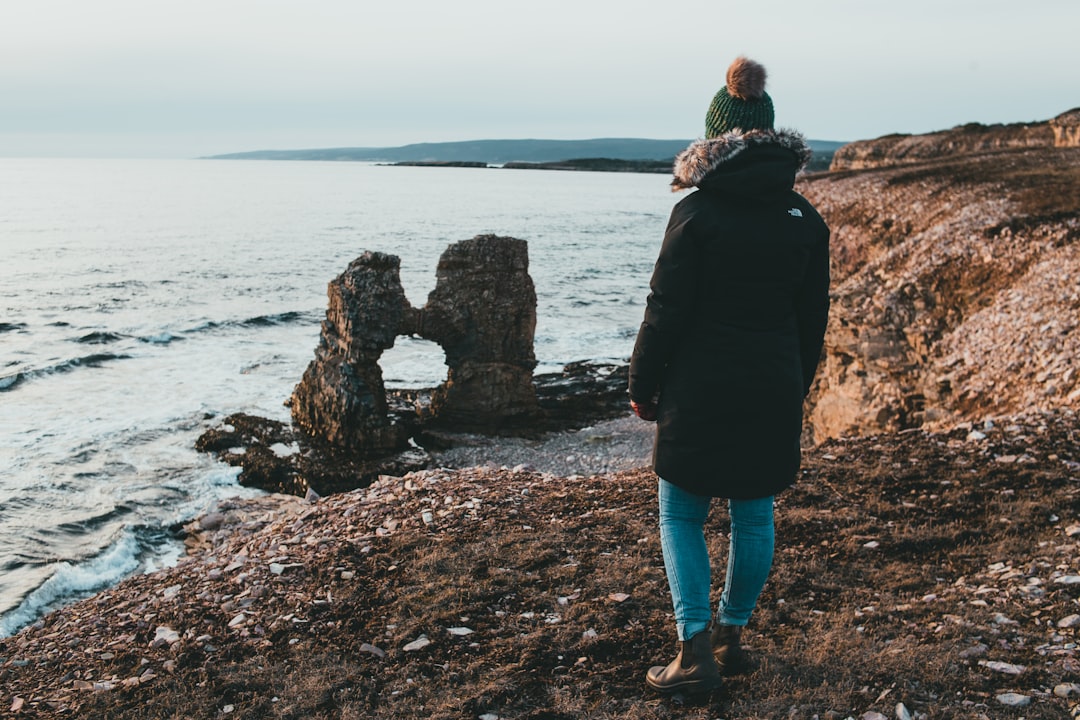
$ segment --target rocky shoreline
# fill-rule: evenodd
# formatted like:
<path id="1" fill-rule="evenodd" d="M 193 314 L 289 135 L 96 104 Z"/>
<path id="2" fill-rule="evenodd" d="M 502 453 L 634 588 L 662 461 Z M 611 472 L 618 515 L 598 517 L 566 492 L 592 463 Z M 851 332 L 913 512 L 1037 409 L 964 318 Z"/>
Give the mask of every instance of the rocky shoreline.
<path id="1" fill-rule="evenodd" d="M 352 717 L 511 718 L 798 717 L 1029 718 L 1061 718 L 1080 710 L 1080 667 L 1075 639 L 1080 625 L 1080 417 L 1068 411 L 966 424 L 943 433 L 910 432 L 827 442 L 807 454 L 799 483 L 779 499 L 777 564 L 748 636 L 756 667 L 708 699 L 648 696 L 640 679 L 645 668 L 668 655 L 673 633 L 655 525 L 655 476 L 644 469 L 562 476 L 526 467 L 542 453 L 557 467 L 560 454 L 589 455 L 596 435 L 633 448 L 641 439 L 623 418 L 534 446 L 493 446 L 486 466 L 433 469 L 378 479 L 368 488 L 317 499 L 280 495 L 227 502 L 187 528 L 188 556 L 175 567 L 130 578 L 114 588 L 51 614 L 0 644 L 3 709 L 18 717 Z M 723 558 L 725 514 L 717 508 L 709 541 L 715 558 Z"/>
<path id="2" fill-rule="evenodd" d="M 457 431 L 429 423 L 432 389 L 388 391 L 387 400 L 390 421 L 412 440 L 409 449 L 370 459 L 343 452 L 280 421 L 239 413 L 224 417 L 196 440 L 196 449 L 213 454 L 225 463 L 242 468 L 238 480 L 242 486 L 301 496 L 322 496 L 366 486 L 382 475 L 399 475 L 432 467 L 462 467 L 495 463 L 513 466 L 523 463 L 534 469 L 568 475 L 634 467 L 644 464 L 651 451 L 651 427 L 630 421 L 626 396 L 627 366 L 604 363 L 580 362 L 567 365 L 561 373 L 544 373 L 533 378 L 539 412 L 526 427 L 510 427 L 504 432 L 481 433 Z M 584 453 L 574 450 L 579 432 L 586 440 Z M 555 449 L 566 445 L 566 452 Z"/>

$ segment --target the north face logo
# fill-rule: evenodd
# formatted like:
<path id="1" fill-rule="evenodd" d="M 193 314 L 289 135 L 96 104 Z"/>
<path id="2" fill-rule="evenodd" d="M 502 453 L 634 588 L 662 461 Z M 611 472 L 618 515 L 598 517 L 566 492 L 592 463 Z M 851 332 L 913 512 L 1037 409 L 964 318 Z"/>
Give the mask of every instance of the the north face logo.
<path id="1" fill-rule="evenodd" d="M 799 217 L 799 218 L 803 217 L 801 210 L 797 208 L 792 208 L 787 210 L 788 214 L 794 217 Z"/>

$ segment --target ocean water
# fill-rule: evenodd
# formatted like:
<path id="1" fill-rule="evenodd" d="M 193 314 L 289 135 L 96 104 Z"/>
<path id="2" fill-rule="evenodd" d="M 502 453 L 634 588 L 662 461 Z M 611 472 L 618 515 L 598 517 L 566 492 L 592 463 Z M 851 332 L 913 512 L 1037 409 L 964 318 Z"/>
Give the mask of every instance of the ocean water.
<path id="1" fill-rule="evenodd" d="M 9 635 L 51 609 L 114 584 L 127 575 L 174 563 L 182 550 L 172 529 L 229 496 L 257 494 L 236 484 L 237 471 L 193 450 L 194 439 L 224 414 L 241 411 L 288 420 L 283 404 L 312 358 L 326 306 L 326 284 L 366 249 L 398 254 L 406 296 L 419 307 L 434 287 L 437 259 L 448 244 L 488 232 L 528 240 L 531 272 L 538 296 L 536 351 L 541 373 L 580 359 L 626 360 L 641 317 L 650 271 L 674 200 L 663 175 L 454 168 L 392 167 L 355 163 L 170 160 L 0 159 L 0 511 L 0 635 Z M 404 336 L 380 361 L 388 386 L 431 387 L 446 377 L 442 351 L 432 343 Z"/>

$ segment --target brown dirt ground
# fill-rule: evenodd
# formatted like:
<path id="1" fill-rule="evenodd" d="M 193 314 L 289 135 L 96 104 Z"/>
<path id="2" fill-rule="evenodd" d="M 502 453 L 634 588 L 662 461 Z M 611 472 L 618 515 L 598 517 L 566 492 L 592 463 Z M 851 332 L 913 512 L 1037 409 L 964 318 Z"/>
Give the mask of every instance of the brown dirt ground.
<path id="1" fill-rule="evenodd" d="M 646 691 L 644 670 L 674 656 L 674 632 L 656 528 L 655 477 L 644 469 L 582 479 L 490 468 L 427 471 L 310 503 L 293 498 L 276 509 L 193 539 L 202 547 L 177 567 L 130 579 L 113 589 L 59 611 L 0 643 L 0 714 L 31 718 L 530 718 L 797 718 L 896 717 L 899 702 L 916 718 L 1061 718 L 1078 715 L 1080 668 L 1075 649 L 1080 597 L 1080 418 L 1068 411 L 976 426 L 934 435 L 918 431 L 826 443 L 806 454 L 800 481 L 778 501 L 776 565 L 747 634 L 754 670 L 707 697 L 661 697 Z M 715 577 L 722 578 L 728 517 L 718 502 L 708 523 Z M 1011 691 L 1031 699 L 1025 708 L 1008 707 L 996 698 Z M 404 648 L 423 634 L 431 643 L 417 651 Z M 161 626 L 179 635 L 153 642 Z"/>

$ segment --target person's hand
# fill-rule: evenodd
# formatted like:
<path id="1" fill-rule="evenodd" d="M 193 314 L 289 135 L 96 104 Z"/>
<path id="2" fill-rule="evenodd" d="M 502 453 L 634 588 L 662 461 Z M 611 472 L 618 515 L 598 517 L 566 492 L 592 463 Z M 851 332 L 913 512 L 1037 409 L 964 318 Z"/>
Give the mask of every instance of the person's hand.
<path id="1" fill-rule="evenodd" d="M 631 399 L 630 404 L 632 409 L 636 416 L 645 421 L 655 421 L 657 417 L 657 407 L 655 403 L 651 402 L 637 402 Z"/>

